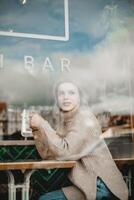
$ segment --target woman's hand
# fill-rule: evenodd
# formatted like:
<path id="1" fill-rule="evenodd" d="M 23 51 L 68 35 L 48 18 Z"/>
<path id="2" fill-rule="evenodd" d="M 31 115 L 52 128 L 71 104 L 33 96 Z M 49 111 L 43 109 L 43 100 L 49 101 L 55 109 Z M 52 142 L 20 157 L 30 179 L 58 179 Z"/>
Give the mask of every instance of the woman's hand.
<path id="1" fill-rule="evenodd" d="M 45 120 L 37 113 L 30 113 L 29 118 L 30 118 L 29 122 L 30 120 L 30 128 L 33 130 L 39 130 L 41 126 L 44 122 Z"/>

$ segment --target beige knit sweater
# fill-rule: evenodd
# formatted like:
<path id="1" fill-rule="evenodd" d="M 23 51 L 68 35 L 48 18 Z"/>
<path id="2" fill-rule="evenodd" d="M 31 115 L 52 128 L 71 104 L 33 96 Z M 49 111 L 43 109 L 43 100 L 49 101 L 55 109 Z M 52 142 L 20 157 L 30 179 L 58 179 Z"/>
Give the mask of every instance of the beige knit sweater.
<path id="1" fill-rule="evenodd" d="M 128 190 L 126 185 L 123 179 L 122 175 L 116 166 L 108 149 L 103 139 L 100 139 L 101 129 L 96 118 L 90 111 L 74 109 L 73 111 L 65 113 L 61 112 L 58 117 L 58 123 L 55 131 L 46 120 L 37 132 L 33 132 L 37 149 L 43 159 L 69 160 L 76 160 L 76 166 L 70 171 L 69 178 L 73 184 L 73 186 L 62 188 L 65 195 L 68 200 L 96 200 L 96 183 L 97 177 L 100 177 L 115 196 L 122 200 L 128 200 Z"/>

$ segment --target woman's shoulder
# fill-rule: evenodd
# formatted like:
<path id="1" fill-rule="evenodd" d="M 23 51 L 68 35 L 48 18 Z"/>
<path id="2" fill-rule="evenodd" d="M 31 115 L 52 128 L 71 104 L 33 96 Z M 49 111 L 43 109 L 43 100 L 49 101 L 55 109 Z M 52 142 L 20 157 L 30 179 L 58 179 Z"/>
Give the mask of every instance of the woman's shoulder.
<path id="1" fill-rule="evenodd" d="M 95 115 L 90 109 L 91 108 L 84 108 L 80 110 L 79 114 L 82 124 L 86 126 L 84 127 L 91 128 L 97 131 L 97 135 L 99 131 L 100 134 L 101 129 L 100 125 Z"/>
<path id="2" fill-rule="evenodd" d="M 80 107 L 79 115 L 84 118 L 91 118 L 89 119 L 93 118 L 96 119 L 95 115 L 94 114 L 91 110 L 91 109 L 87 107 L 86 109 L 86 107 L 82 107 L 81 109 Z"/>
<path id="3" fill-rule="evenodd" d="M 84 120 L 82 121 L 84 121 L 88 124 L 97 125 L 99 125 L 99 123 L 95 115 L 89 107 L 85 108 L 87 107 L 83 107 L 81 108 L 79 114 L 80 112 L 80 118 Z"/>

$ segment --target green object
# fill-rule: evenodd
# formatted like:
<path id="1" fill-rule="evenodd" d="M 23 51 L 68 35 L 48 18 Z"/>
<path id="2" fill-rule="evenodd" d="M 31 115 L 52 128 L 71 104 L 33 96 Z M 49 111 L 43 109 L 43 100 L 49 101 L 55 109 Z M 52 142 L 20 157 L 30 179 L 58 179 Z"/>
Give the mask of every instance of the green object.
<path id="1" fill-rule="evenodd" d="M 70 185 L 70 183 L 68 179 L 67 178 L 67 174 L 69 170 L 70 169 L 56 169 L 46 170 L 40 169 L 42 170 L 36 170 L 32 175 L 30 181 L 30 199 L 28 200 L 37 200 L 39 196 L 47 192 L 48 192 L 59 189 L 64 186 Z M 0 162 L 18 161 L 41 160 L 42 160 L 36 149 L 37 148 L 33 145 L 29 145 L 21 146 L 16 145 L 12 146 L 1 146 L 0 149 Z M 15 170 L 13 173 L 17 174 L 15 176 L 18 182 L 22 177 L 22 172 L 19 170 Z M 0 184 L 2 184 L 1 181 Z"/>

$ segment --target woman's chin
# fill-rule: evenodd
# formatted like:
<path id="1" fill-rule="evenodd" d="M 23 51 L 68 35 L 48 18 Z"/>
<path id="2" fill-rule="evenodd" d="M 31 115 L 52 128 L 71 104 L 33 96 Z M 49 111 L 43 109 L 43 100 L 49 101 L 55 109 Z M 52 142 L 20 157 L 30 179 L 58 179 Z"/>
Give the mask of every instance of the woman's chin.
<path id="1" fill-rule="evenodd" d="M 64 107 L 60 108 L 65 112 L 68 112 L 72 110 L 74 108 L 70 107 Z"/>

